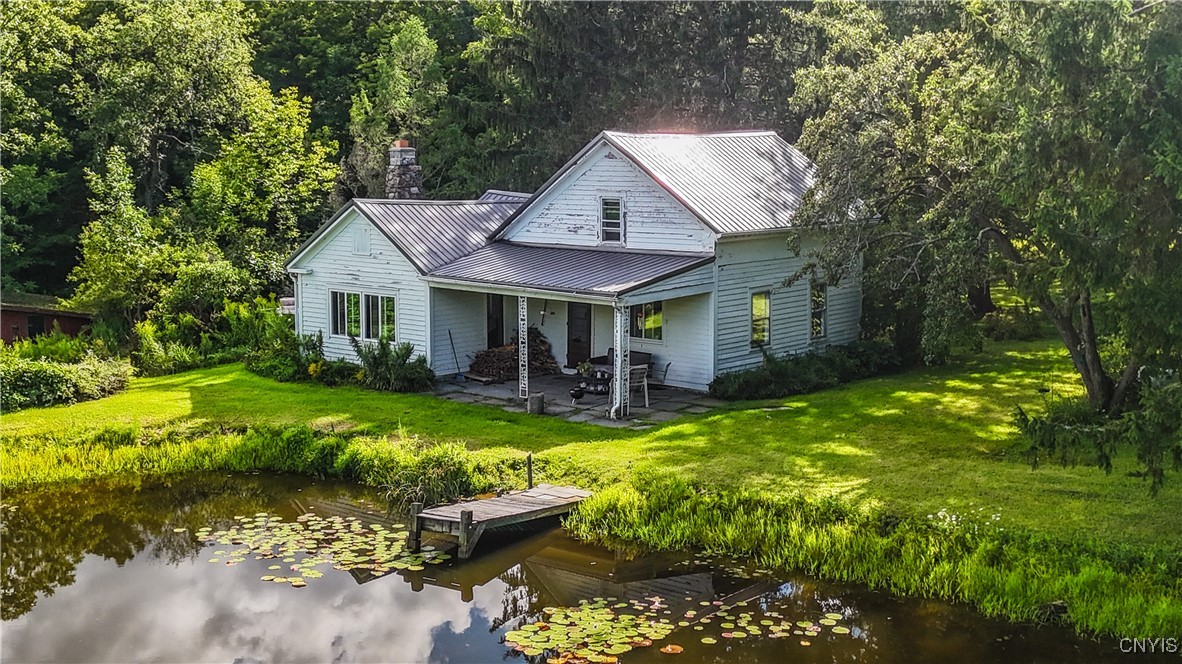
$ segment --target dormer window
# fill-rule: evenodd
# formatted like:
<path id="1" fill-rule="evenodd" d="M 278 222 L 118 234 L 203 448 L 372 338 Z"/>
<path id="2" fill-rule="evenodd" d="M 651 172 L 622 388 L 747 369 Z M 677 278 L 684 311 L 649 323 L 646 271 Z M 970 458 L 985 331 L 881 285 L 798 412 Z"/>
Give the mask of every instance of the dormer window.
<path id="1" fill-rule="evenodd" d="M 608 243 L 624 243 L 624 221 L 622 200 L 618 198 L 601 198 L 600 230 L 601 242 Z"/>

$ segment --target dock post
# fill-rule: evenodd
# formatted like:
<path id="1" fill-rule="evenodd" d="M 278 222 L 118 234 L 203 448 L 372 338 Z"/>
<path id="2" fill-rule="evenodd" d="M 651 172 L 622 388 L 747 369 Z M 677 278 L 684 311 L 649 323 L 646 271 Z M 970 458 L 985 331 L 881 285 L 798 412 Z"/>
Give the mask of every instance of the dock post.
<path id="1" fill-rule="evenodd" d="M 533 477 L 532 456 L 532 452 L 527 454 L 526 464 L 527 466 L 527 489 L 533 489 Z"/>
<path id="2" fill-rule="evenodd" d="M 410 507 L 411 522 L 410 539 L 410 553 L 418 553 L 421 548 L 421 521 L 419 515 L 422 511 L 423 505 L 421 502 L 413 502 Z"/>
<path id="3" fill-rule="evenodd" d="M 475 543 L 472 539 L 472 510 L 462 510 L 460 513 L 459 536 L 459 557 L 463 559 L 468 558 Z"/>

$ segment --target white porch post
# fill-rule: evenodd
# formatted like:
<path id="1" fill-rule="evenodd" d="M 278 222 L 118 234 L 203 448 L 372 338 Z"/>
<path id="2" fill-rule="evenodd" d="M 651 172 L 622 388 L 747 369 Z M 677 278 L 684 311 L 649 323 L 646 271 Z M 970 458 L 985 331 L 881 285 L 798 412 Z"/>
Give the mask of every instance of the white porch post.
<path id="1" fill-rule="evenodd" d="M 614 418 L 621 419 L 629 416 L 630 393 L 629 382 L 630 360 L 630 350 L 629 307 L 617 303 L 614 307 L 614 346 L 615 350 L 613 383 L 613 399 L 612 408 L 609 414 Z"/>
<path id="2" fill-rule="evenodd" d="M 527 400 L 529 392 L 528 382 L 529 378 L 528 320 L 528 305 L 526 296 L 518 296 L 518 348 L 519 370 L 519 397 Z"/>

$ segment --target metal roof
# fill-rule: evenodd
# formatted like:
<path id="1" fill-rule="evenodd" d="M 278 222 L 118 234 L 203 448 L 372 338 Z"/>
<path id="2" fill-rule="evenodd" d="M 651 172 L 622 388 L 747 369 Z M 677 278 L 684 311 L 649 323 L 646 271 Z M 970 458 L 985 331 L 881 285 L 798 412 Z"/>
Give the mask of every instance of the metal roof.
<path id="1" fill-rule="evenodd" d="M 772 131 L 759 131 L 707 134 L 633 134 L 605 131 L 604 138 L 623 152 L 713 229 L 722 234 L 738 234 L 788 228 L 797 209 L 815 180 L 815 166 L 810 160 Z"/>
<path id="2" fill-rule="evenodd" d="M 480 196 L 478 200 L 486 202 L 515 202 L 519 203 L 524 202 L 530 198 L 531 194 L 527 193 L 490 189 Z"/>
<path id="3" fill-rule="evenodd" d="M 306 250 L 333 227 L 348 210 L 355 208 L 392 242 L 421 273 L 425 274 L 433 269 L 474 251 L 487 244 L 489 236 L 520 204 L 515 202 L 443 201 L 390 199 L 354 199 L 339 211 L 302 245 L 286 262 L 285 267 L 294 264 Z"/>
<path id="4" fill-rule="evenodd" d="M 428 280 L 441 279 L 608 297 L 625 293 L 712 261 L 714 256 L 703 254 L 659 254 L 516 244 L 504 241 L 497 241 L 451 263 L 435 269 L 427 275 Z"/>
<path id="5" fill-rule="evenodd" d="M 604 130 L 556 173 L 496 230 L 500 233 L 595 148 L 605 142 L 632 161 L 707 226 L 720 235 L 737 235 L 781 230 L 792 226 L 792 219 L 805 194 L 815 183 L 815 164 L 773 131 L 747 131 L 701 134 L 650 133 L 645 135 Z"/>

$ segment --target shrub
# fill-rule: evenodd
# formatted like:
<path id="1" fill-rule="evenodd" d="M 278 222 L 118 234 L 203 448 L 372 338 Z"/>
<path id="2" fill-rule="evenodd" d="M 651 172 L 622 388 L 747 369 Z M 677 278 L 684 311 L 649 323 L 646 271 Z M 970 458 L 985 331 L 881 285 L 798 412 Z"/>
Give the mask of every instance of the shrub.
<path id="1" fill-rule="evenodd" d="M 69 364 L 40 359 L 28 359 L 5 353 L 0 359 L 0 409 L 6 412 L 28 407 L 40 407 L 99 398 L 125 389 L 132 369 L 126 361 L 101 359 L 91 354 L 83 357 L 80 362 Z"/>
<path id="2" fill-rule="evenodd" d="M 210 324 L 214 316 L 223 309 L 224 302 L 240 297 L 252 287 L 252 280 L 248 272 L 223 259 L 215 259 L 183 265 L 177 270 L 175 277 L 163 291 L 152 312 L 154 317 L 170 320 L 186 317 L 201 327 Z"/>
<path id="3" fill-rule="evenodd" d="M 1001 307 L 987 314 L 980 320 L 979 325 L 983 335 L 988 338 L 996 341 L 1017 340 L 1034 340 L 1042 337 L 1042 317 L 1037 313 L 1032 311 L 1028 308 L 1011 306 Z"/>
<path id="4" fill-rule="evenodd" d="M 362 369 L 359 382 L 370 389 L 399 392 L 420 392 L 432 389 L 435 382 L 435 375 L 424 356 L 413 357 L 415 348 L 409 343 L 391 344 L 384 335 L 377 343 L 365 343 L 351 337 L 350 341 L 360 361 Z"/>
<path id="5" fill-rule="evenodd" d="M 308 373 L 312 380 L 330 387 L 354 382 L 356 376 L 360 370 L 359 366 L 345 360 L 330 360 L 320 359 L 308 365 Z"/>
<path id="6" fill-rule="evenodd" d="M 247 369 L 259 375 L 284 382 L 306 379 L 310 365 L 323 359 L 322 338 L 319 333 L 314 337 L 297 335 L 291 316 L 275 315 L 253 315 L 250 324 L 252 330 L 249 334 L 257 335 L 254 345 L 244 358 Z M 243 327 L 237 334 L 244 338 L 246 334 Z"/>
<path id="7" fill-rule="evenodd" d="M 179 342 L 162 340 L 157 323 L 146 320 L 136 324 L 134 328 L 136 347 L 131 354 L 132 363 L 141 375 L 150 376 L 165 375 L 203 366 L 203 359 L 196 348 Z"/>
<path id="8" fill-rule="evenodd" d="M 877 341 L 860 341 L 847 345 L 830 348 L 827 352 L 778 357 L 767 354 L 762 365 L 751 369 L 719 375 L 709 386 L 710 394 L 717 398 L 730 400 L 775 398 L 818 391 L 856 380 L 899 369 L 902 363 L 894 348 L 889 344 Z"/>
<path id="9" fill-rule="evenodd" d="M 7 346 L 0 340 L 0 352 L 27 359 L 43 359 L 63 363 L 77 363 L 90 353 L 104 358 L 112 356 L 111 347 L 101 339 L 92 340 L 82 336 L 72 337 L 63 333 L 55 320 L 52 331 L 48 334 L 39 335 L 31 339 L 19 339 Z"/>

